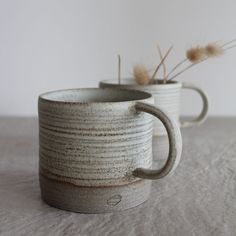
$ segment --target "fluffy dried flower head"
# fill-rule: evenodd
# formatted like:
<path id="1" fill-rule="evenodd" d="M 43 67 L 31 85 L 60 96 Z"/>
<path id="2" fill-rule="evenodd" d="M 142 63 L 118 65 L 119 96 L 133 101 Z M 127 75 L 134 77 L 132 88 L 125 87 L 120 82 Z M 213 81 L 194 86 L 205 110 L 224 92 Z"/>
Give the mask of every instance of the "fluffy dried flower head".
<path id="1" fill-rule="evenodd" d="M 190 62 L 195 63 L 202 61 L 204 58 L 205 60 L 206 55 L 205 48 L 198 46 L 197 47 L 193 47 L 187 50 L 186 52 L 186 56 L 187 58 Z"/>
<path id="2" fill-rule="evenodd" d="M 142 65 L 135 65 L 133 69 L 134 79 L 135 77 L 136 82 L 140 85 L 147 85 L 150 81 L 150 77 L 148 72 L 146 68 Z"/>
<path id="3" fill-rule="evenodd" d="M 210 43 L 205 47 L 206 55 L 209 57 L 216 57 L 222 55 L 224 53 L 224 49 L 219 45 L 218 45 L 215 43 Z"/>

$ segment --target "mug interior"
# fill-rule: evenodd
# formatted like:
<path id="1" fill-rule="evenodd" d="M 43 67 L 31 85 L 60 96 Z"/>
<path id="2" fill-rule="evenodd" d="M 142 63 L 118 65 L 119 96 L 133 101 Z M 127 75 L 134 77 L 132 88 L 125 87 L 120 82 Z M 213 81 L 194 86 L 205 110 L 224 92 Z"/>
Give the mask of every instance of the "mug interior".
<path id="1" fill-rule="evenodd" d="M 120 82 L 116 79 L 111 79 L 100 81 L 102 82 L 113 85 L 133 85 L 138 85 L 136 81 L 134 80 L 136 79 L 128 78 L 126 79 L 122 79 L 120 84 L 118 83 Z"/>
<path id="2" fill-rule="evenodd" d="M 87 89 L 75 89 L 61 90 L 49 92 L 44 94 L 40 95 L 40 98 L 44 100 L 58 102 L 79 103 L 100 103 L 105 102 L 121 102 L 137 100 L 141 100 L 150 98 L 152 95 L 148 93 L 140 91 L 131 90 L 119 89 L 106 89 L 108 88 L 103 89 L 99 88 L 89 88 Z"/>
<path id="3" fill-rule="evenodd" d="M 157 80 L 156 79 L 157 83 L 144 85 L 140 85 L 135 81 L 136 80 L 132 78 L 128 78 L 126 79 L 122 79 L 120 85 L 119 82 L 117 79 L 112 79 L 104 80 L 100 81 L 100 85 L 106 85 L 110 87 L 114 87 L 113 86 L 122 88 L 123 87 L 148 87 L 159 86 L 163 87 L 163 86 L 167 87 L 176 86 L 181 86 L 179 82 L 175 81 L 169 81 L 165 84 L 164 85 L 163 80 Z"/>

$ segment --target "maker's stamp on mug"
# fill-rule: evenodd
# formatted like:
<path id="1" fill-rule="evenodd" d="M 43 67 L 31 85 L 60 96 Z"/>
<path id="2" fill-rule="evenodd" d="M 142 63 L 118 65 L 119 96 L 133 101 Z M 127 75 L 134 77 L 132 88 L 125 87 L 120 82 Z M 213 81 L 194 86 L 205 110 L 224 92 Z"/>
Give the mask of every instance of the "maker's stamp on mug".
<path id="1" fill-rule="evenodd" d="M 120 195 L 115 195 L 111 196 L 107 201 L 107 204 L 111 206 L 115 206 L 119 204 L 121 202 L 122 198 L 122 196 Z"/>

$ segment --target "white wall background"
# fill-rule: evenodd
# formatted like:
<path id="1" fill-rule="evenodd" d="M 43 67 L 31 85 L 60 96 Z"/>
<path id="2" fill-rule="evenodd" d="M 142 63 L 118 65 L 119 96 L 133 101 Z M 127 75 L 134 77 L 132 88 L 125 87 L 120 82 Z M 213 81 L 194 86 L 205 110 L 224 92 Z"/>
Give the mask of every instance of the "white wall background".
<path id="1" fill-rule="evenodd" d="M 236 38 L 236 0 L 181 0 L 175 1 L 169 0 L 62 0 L 0 0 L 0 115 L 37 115 L 37 97 L 40 93 L 50 90 L 75 87 L 96 87 L 100 79 L 117 77 L 117 53 L 122 54 L 122 75 L 126 77 L 131 75 L 133 65 L 138 62 L 142 62 L 151 67 L 159 60 L 156 48 L 157 41 L 165 50 L 173 43 L 175 48 L 169 60 L 169 66 L 182 59 L 187 48 L 197 43 L 206 43 L 210 41 L 221 40 L 226 41 Z M 187 81 L 198 84 L 207 91 L 210 98 L 210 115 L 236 115 L 236 48 L 219 58 L 209 61 L 196 67 L 179 78 L 182 81 Z M 182 112 L 186 115 L 195 114 L 200 110 L 200 100 L 196 94 L 187 92 L 183 96 Z"/>

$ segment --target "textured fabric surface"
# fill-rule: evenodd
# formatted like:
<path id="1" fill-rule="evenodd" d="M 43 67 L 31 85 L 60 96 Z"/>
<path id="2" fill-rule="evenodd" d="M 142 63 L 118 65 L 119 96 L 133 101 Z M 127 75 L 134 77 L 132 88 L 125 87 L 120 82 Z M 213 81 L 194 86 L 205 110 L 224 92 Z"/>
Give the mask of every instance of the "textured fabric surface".
<path id="1" fill-rule="evenodd" d="M 41 201 L 38 179 L 38 127 L 36 118 L 0 118 L 0 236 L 23 235 L 51 235 L 55 236 L 60 235 L 131 235 L 165 235 L 169 236 L 210 235 L 216 236 L 220 235 L 229 236 L 236 235 L 235 223 L 236 219 L 236 118 L 209 118 L 206 123 L 198 127 L 182 130 L 183 142 L 183 154 L 180 164 L 172 175 L 161 180 L 153 181 L 151 197 L 148 202 L 136 208 L 113 214 L 90 215 L 67 212 L 50 207 Z M 157 167 L 166 154 L 163 138 L 159 138 L 160 145 L 155 143 L 159 140 L 154 139 L 154 166 Z"/>

